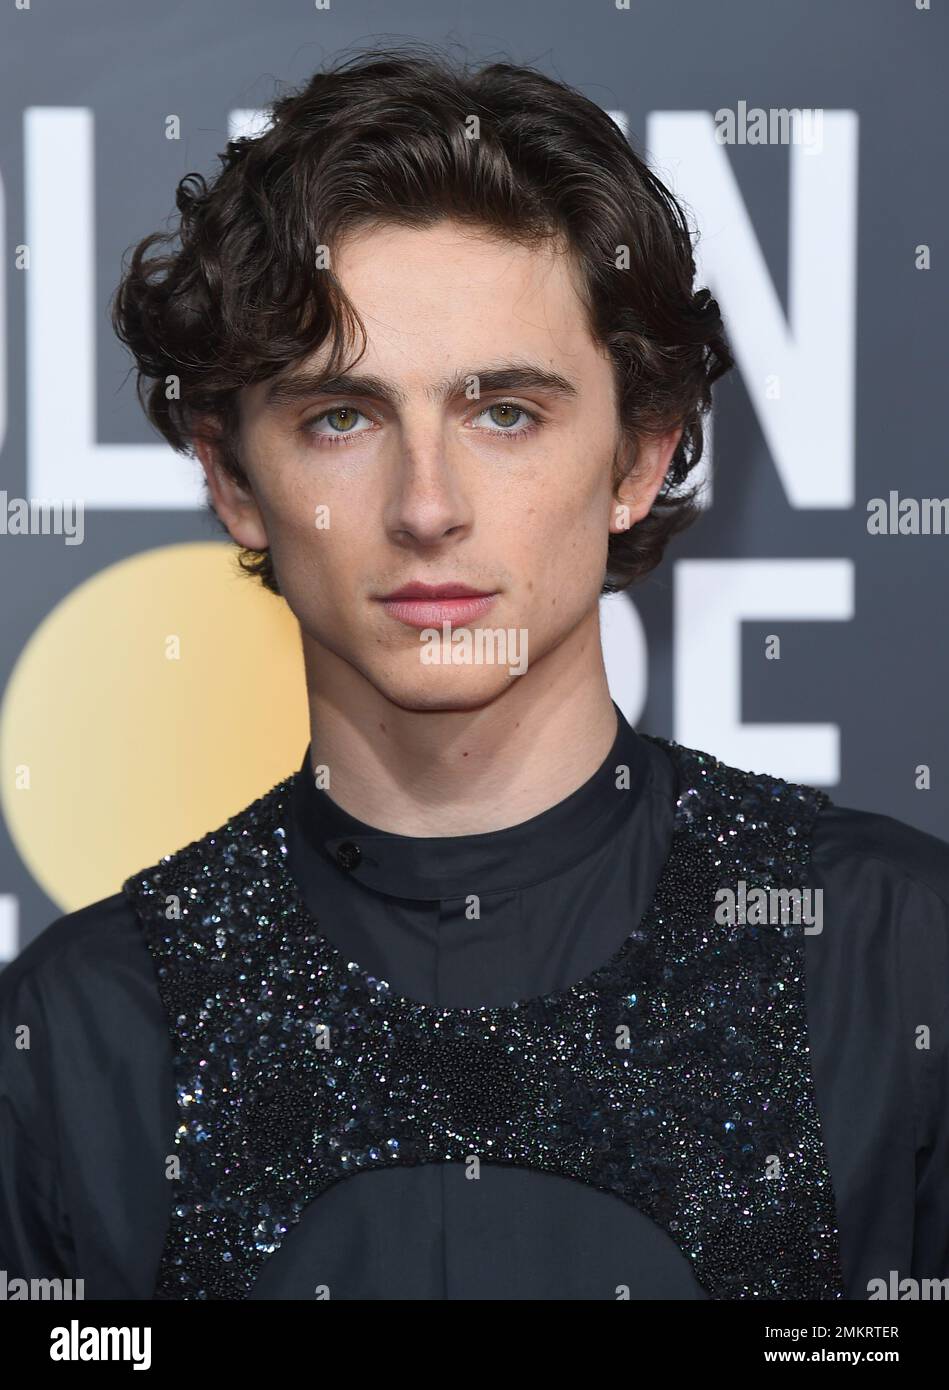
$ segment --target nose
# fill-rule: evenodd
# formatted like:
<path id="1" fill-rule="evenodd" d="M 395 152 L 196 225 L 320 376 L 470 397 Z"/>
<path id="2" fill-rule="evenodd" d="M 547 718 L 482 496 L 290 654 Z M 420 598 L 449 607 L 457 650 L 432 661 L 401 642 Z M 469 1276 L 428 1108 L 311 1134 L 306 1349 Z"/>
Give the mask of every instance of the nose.
<path id="1" fill-rule="evenodd" d="M 416 436 L 410 445 L 405 445 L 393 478 L 392 489 L 385 510 L 386 528 L 394 543 L 403 545 L 432 546 L 467 535 L 473 523 L 472 505 L 457 465 L 450 457 L 440 432 L 433 429 L 422 438 Z"/>

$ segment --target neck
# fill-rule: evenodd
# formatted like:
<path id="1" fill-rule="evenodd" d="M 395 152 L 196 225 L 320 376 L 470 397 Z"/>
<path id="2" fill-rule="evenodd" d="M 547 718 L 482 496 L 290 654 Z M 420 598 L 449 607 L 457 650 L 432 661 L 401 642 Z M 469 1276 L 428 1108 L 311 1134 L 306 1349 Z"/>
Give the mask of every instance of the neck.
<path id="1" fill-rule="evenodd" d="M 304 635 L 303 646 L 309 700 L 311 769 L 329 769 L 328 795 L 349 814 L 379 829 L 410 836 L 453 836 L 489 832 L 525 821 L 563 800 L 593 775 L 606 757 L 616 736 L 616 718 L 602 661 L 597 614 L 585 634 L 580 629 L 493 698 L 476 708 L 457 707 L 407 708 L 388 699 L 357 670 Z"/>

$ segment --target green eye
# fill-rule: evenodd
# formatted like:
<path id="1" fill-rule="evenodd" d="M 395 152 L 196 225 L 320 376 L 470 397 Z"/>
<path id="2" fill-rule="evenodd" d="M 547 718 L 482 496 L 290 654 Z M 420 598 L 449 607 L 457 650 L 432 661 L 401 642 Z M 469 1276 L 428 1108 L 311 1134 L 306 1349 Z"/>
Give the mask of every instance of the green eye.
<path id="1" fill-rule="evenodd" d="M 532 432 L 538 423 L 537 417 L 523 407 L 513 402 L 496 402 L 479 413 L 483 416 L 488 416 L 497 428 L 486 431 L 498 435 L 507 435 L 517 437 Z M 529 422 L 528 424 L 517 423 L 520 417 Z"/>
<path id="2" fill-rule="evenodd" d="M 342 431 L 347 432 L 351 430 L 359 413 L 351 408 L 343 406 L 330 410 L 325 417 L 335 427 L 339 424 Z"/>
<path id="3" fill-rule="evenodd" d="M 357 428 L 357 421 L 364 420 L 370 426 L 368 419 L 360 410 L 348 405 L 342 405 L 327 409 L 305 423 L 302 427 L 304 434 L 316 439 L 321 444 L 332 444 L 344 441 L 351 434 L 365 433 L 366 429 L 361 426 Z"/>
<path id="4" fill-rule="evenodd" d="M 492 417 L 497 424 L 508 426 L 514 422 L 510 416 L 523 414 L 519 407 L 507 404 L 500 404 L 491 407 Z M 502 419 L 497 418 L 501 413 L 506 417 Z"/>

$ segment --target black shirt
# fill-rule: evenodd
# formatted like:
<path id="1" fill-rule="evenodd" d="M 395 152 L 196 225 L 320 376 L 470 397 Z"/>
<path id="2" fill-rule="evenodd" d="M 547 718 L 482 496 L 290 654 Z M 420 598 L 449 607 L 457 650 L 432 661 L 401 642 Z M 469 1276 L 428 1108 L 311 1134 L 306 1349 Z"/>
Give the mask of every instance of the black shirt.
<path id="1" fill-rule="evenodd" d="M 595 775 L 557 805 L 519 825 L 479 835 L 417 838 L 382 832 L 351 817 L 313 783 L 308 751 L 294 781 L 289 860 L 307 906 L 333 944 L 400 994 L 440 1007 L 498 1006 L 573 985 L 614 955 L 648 907 L 671 842 L 675 797 L 674 768 L 663 750 L 635 733 L 617 707 L 616 741 Z M 120 893 L 54 921 L 0 977 L 0 1265 L 9 1276 L 83 1278 L 86 1298 L 151 1297 L 175 1186 L 164 1171 L 178 1121 L 168 1025 L 157 991 L 154 968 L 130 904 Z M 834 1189 L 846 1296 L 867 1299 L 870 1279 L 949 1277 L 949 845 L 892 818 L 829 805 L 816 822 L 808 887 L 823 889 L 823 931 L 806 937 L 807 1011 L 815 1089 Z M 439 1163 L 356 1173 L 316 1198 L 263 1267 L 252 1298 L 433 1299 L 617 1299 L 703 1299 L 687 1258 L 655 1223 L 611 1194 L 550 1173 L 485 1162 L 474 1182 L 460 1163 Z M 29 1050 L 14 1045 L 21 1024 L 30 1025 Z"/>

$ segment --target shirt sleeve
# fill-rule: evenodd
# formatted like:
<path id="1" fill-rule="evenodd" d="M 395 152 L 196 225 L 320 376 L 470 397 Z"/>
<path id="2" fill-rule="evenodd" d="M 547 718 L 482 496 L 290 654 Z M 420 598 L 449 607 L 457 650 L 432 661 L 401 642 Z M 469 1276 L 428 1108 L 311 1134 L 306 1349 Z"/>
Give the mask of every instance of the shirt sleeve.
<path id="1" fill-rule="evenodd" d="M 37 962 L 48 942 L 36 951 L 29 948 L 0 975 L 0 1265 L 9 1281 L 15 1278 L 71 1278 L 74 1270 L 74 1246 L 62 1198 L 55 1138 L 55 1107 L 49 1051 L 50 1034 L 49 1011 L 42 990 Z"/>
<path id="2" fill-rule="evenodd" d="M 949 884 L 940 891 L 930 882 L 914 881 L 906 886 L 898 936 L 898 951 L 903 1031 L 911 1050 L 909 1070 L 913 1099 L 916 1163 L 916 1202 L 913 1259 L 913 1273 L 917 1278 L 949 1279 Z M 949 861 L 949 849 L 945 850 L 944 869 Z"/>
<path id="3" fill-rule="evenodd" d="M 811 880 L 824 890 L 822 932 L 808 937 L 808 991 L 814 1067 L 839 1198 L 844 1259 L 854 1291 L 849 1296 L 866 1298 L 868 1282 L 895 1274 L 920 1280 L 949 1278 L 949 844 L 894 818 L 832 805 L 821 814 L 814 840 Z"/>

